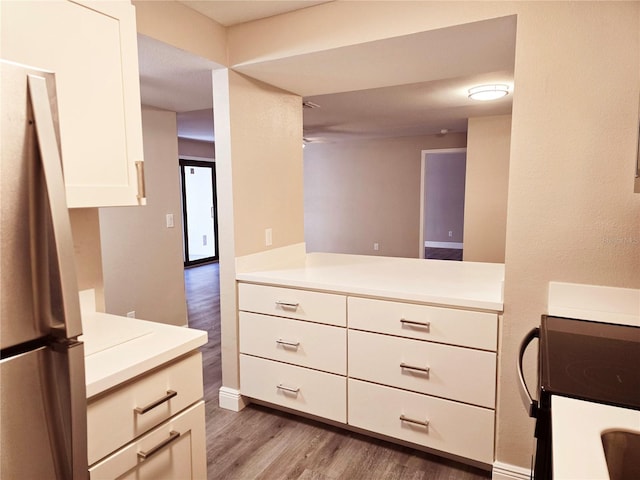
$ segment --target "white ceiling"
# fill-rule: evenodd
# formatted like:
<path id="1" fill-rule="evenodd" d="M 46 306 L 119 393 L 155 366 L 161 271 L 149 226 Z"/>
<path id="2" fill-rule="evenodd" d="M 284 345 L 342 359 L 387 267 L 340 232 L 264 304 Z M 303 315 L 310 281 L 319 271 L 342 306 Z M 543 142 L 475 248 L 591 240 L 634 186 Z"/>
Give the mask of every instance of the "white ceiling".
<path id="1" fill-rule="evenodd" d="M 279 1 L 263 0 L 258 1 L 236 0 L 227 1 L 209 0 L 177 0 L 181 3 L 201 13 L 206 16 L 215 20 L 223 26 L 231 26 L 237 24 L 268 17 L 301 9 L 323 3 L 327 3 L 332 0 L 283 0 Z"/>
<path id="2" fill-rule="evenodd" d="M 476 84 L 500 82 L 513 86 L 513 76 L 516 21 L 514 16 L 495 19 L 277 60 L 233 67 L 242 73 L 295 93 L 317 104 L 321 108 L 304 110 L 304 136 L 312 141 L 336 141 L 344 138 L 438 134 L 442 129 L 465 132 L 468 117 L 510 113 L 513 94 L 495 102 L 481 103 L 468 99 L 467 89 Z M 141 95 L 145 104 L 180 112 L 178 118 L 179 136 L 207 140 L 213 140 L 212 114 L 202 114 L 212 106 L 211 70 L 221 66 L 147 37 L 139 36 Z M 185 1 L 181 2 L 222 23 L 232 24 L 282 13 L 282 9 L 295 10 L 320 2 L 222 1 Z M 273 9 L 264 10 L 267 4 Z"/>

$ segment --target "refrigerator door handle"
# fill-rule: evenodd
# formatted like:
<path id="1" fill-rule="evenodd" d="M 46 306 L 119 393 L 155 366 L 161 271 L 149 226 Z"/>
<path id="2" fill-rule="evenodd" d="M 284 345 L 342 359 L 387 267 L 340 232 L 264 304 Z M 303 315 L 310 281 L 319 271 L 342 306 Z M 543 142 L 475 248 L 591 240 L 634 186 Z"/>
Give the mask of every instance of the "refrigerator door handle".
<path id="1" fill-rule="evenodd" d="M 51 317 L 54 335 L 64 338 L 74 338 L 82 334 L 82 329 L 72 237 L 61 161 L 50 102 L 50 97 L 45 77 L 29 74 L 28 84 L 44 177 L 46 183 L 57 262 L 57 268 L 59 277 L 61 304 L 59 309 L 51 305 L 40 305 L 40 311 Z M 46 303 L 51 303 L 51 298 L 38 290 L 35 296 L 47 298 Z M 61 318 L 54 318 L 54 310 L 60 310 Z M 48 278 L 37 278 L 41 282 L 51 283 Z M 34 259 L 37 266 L 43 259 Z M 32 245 L 32 256 L 35 249 Z M 36 242 L 41 240 L 36 238 Z"/>

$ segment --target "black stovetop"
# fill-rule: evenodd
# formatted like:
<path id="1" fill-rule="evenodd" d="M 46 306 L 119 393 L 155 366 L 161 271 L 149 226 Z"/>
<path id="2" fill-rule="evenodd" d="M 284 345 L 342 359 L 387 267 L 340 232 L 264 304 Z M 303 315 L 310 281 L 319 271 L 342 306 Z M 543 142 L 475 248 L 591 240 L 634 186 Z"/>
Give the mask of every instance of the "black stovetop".
<path id="1" fill-rule="evenodd" d="M 542 316 L 540 335 L 540 381 L 542 392 L 636 409 L 640 410 L 640 327 L 547 316 Z"/>

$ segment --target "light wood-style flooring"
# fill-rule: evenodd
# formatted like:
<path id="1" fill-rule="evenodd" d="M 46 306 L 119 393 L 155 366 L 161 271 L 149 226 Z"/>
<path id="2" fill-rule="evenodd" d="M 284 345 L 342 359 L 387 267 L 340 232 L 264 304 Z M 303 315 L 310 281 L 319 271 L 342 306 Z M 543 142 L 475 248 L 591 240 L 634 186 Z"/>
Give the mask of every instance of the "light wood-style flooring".
<path id="1" fill-rule="evenodd" d="M 218 263 L 185 269 L 185 278 L 189 323 L 191 327 L 207 330 L 210 339 L 203 349 L 207 431 L 208 480 L 221 479 L 227 480 L 278 479 L 321 480 L 333 479 L 356 480 L 418 479 L 441 480 L 478 480 L 490 478 L 490 473 L 432 455 L 268 408 L 251 404 L 239 413 L 218 408 L 218 390 L 221 384 L 219 272 Z"/>

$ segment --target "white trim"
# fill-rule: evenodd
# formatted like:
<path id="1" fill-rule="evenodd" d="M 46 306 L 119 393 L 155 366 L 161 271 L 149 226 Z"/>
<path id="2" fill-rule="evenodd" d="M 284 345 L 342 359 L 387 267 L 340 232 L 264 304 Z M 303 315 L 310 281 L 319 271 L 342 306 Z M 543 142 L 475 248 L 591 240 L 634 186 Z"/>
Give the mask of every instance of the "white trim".
<path id="1" fill-rule="evenodd" d="M 219 407 L 221 408 L 238 412 L 245 408 L 249 404 L 249 400 L 241 395 L 239 390 L 234 389 L 227 387 L 222 386 L 219 390 Z"/>
<path id="2" fill-rule="evenodd" d="M 431 149 L 423 150 L 421 152 L 421 165 L 420 188 L 420 196 L 419 200 L 420 204 L 419 233 L 419 245 L 421 246 L 425 244 L 424 237 L 424 219 L 425 213 L 424 209 L 425 203 L 425 181 L 426 159 L 426 155 L 434 153 L 456 153 L 467 152 L 467 147 L 459 147 L 457 148 Z M 419 251 L 419 258 L 424 259 L 425 255 L 424 248 L 420 246 Z"/>
<path id="3" fill-rule="evenodd" d="M 178 155 L 178 158 L 181 159 L 186 160 L 205 161 L 213 163 L 215 163 L 215 158 L 207 157 L 194 156 L 184 155 Z"/>
<path id="4" fill-rule="evenodd" d="M 425 241 L 424 244 L 425 247 L 436 248 L 444 248 L 459 249 L 463 249 L 463 243 L 453 242 L 441 242 Z"/>
<path id="5" fill-rule="evenodd" d="M 492 480 L 530 480 L 532 474 L 530 469 L 525 468 L 500 462 L 497 461 L 493 463 Z"/>

